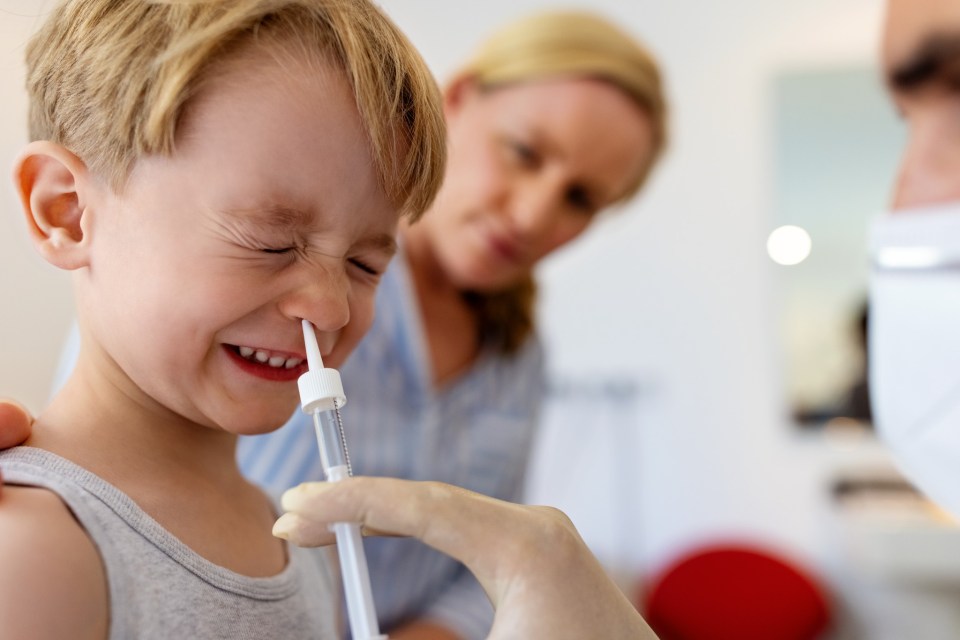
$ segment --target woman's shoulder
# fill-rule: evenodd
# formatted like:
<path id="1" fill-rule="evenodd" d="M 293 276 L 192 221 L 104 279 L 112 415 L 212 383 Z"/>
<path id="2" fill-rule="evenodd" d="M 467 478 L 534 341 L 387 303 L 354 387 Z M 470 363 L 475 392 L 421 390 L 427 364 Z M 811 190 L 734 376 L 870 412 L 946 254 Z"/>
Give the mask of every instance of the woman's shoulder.
<path id="1" fill-rule="evenodd" d="M 107 583 L 99 554 L 94 544 L 58 495 L 46 489 L 6 485 L 0 500 L 0 595 L 0 619 L 4 620 L 4 633 L 10 637 L 49 638 L 105 638 L 108 624 Z"/>

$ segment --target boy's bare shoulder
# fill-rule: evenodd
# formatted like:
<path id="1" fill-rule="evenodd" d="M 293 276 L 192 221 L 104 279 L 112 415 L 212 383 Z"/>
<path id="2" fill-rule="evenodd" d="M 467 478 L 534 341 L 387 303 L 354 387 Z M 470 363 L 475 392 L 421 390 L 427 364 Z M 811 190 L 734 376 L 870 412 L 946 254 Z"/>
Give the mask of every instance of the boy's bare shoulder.
<path id="1" fill-rule="evenodd" d="M 59 497 L 45 489 L 5 486 L 0 501 L 0 586 L 0 620 L 4 620 L 0 638 L 106 638 L 108 625 L 108 602 L 106 577 L 98 551 L 92 541 Z"/>

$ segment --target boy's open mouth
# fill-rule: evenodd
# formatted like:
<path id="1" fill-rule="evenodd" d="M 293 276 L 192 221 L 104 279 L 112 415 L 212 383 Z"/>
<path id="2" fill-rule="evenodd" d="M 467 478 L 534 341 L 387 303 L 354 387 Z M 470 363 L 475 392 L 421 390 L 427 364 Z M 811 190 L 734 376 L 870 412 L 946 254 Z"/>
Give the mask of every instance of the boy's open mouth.
<path id="1" fill-rule="evenodd" d="M 278 352 L 238 345 L 225 344 L 224 349 L 243 370 L 259 377 L 272 380 L 285 381 L 296 379 L 307 369 L 306 359 Z"/>

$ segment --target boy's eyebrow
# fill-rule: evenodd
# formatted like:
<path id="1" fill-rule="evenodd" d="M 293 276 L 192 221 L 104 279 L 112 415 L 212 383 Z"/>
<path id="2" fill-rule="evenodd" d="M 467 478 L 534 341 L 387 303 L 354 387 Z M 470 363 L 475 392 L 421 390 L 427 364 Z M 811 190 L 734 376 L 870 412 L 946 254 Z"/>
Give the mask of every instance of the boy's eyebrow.
<path id="1" fill-rule="evenodd" d="M 894 65 L 888 75 L 888 85 L 895 91 L 907 93 L 939 81 L 950 86 L 957 86 L 960 82 L 960 33 L 935 33 L 926 37 L 910 56 L 900 63 Z"/>
<path id="2" fill-rule="evenodd" d="M 365 238 L 358 243 L 362 247 L 380 251 L 385 253 L 392 257 L 397 252 L 398 248 L 397 242 L 394 236 L 390 234 L 382 233 L 384 234 L 378 234 Z"/>
<path id="3" fill-rule="evenodd" d="M 228 209 L 223 210 L 224 214 L 242 221 L 251 221 L 263 226 L 286 230 L 294 230 L 308 225 L 311 220 L 310 214 L 300 209 L 285 206 L 273 205 L 275 206 Z"/>

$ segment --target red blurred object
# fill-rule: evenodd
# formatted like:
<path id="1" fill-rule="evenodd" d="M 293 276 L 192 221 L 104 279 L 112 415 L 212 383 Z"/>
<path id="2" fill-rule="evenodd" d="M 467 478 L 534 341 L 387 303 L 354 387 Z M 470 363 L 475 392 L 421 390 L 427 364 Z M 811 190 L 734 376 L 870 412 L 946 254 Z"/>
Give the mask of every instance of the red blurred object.
<path id="1" fill-rule="evenodd" d="M 743 545 L 719 545 L 696 549 L 684 555 L 662 570 L 651 584 L 646 596 L 645 618 L 662 640 L 810 640 L 823 637 L 831 624 L 831 612 L 824 590 L 817 581 L 790 561 L 771 551 Z"/>

